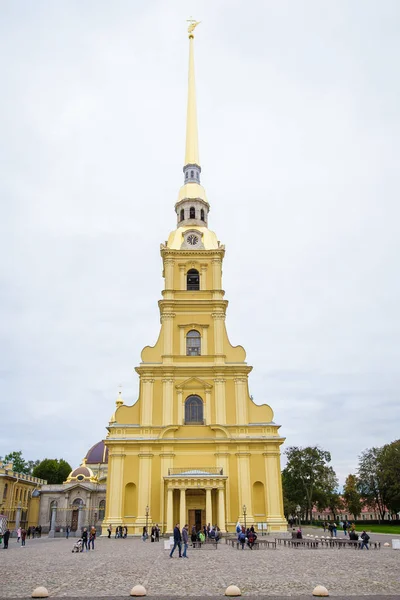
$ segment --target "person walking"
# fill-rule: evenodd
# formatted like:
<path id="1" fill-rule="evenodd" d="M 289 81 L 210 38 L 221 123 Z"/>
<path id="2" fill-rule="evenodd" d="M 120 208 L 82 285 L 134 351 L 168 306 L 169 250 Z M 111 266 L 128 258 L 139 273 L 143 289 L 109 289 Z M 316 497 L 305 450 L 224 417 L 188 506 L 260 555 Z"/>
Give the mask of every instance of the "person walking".
<path id="1" fill-rule="evenodd" d="M 111 538 L 112 528 L 111 524 L 110 524 L 107 529 L 108 535 L 108 539 L 110 539 Z"/>
<path id="2" fill-rule="evenodd" d="M 188 524 L 185 524 L 185 525 L 182 530 L 182 539 L 184 548 L 183 555 L 184 558 L 188 558 L 187 553 L 189 537 L 188 530 Z"/>
<path id="3" fill-rule="evenodd" d="M 174 534 L 174 545 L 169 556 L 171 557 L 169 558 L 173 558 L 173 554 L 177 546 L 179 553 L 179 557 L 182 557 L 181 551 L 182 547 L 182 538 L 181 533 L 179 527 L 179 523 L 177 523 L 174 529 L 173 536 Z"/>
<path id="4" fill-rule="evenodd" d="M 241 531 L 238 536 L 238 541 L 241 545 L 243 551 L 246 541 L 246 532 L 244 526 L 243 526 Z"/>
<path id="5" fill-rule="evenodd" d="M 156 524 L 156 542 L 159 542 L 160 540 L 160 529 L 158 524 Z"/>
<path id="6" fill-rule="evenodd" d="M 10 529 L 9 531 L 8 527 L 4 533 L 3 539 L 4 545 L 4 549 L 8 549 L 8 546 L 10 534 Z"/>
<path id="7" fill-rule="evenodd" d="M 360 550 L 361 550 L 365 547 L 368 551 L 368 543 L 370 539 L 370 537 L 366 532 L 365 530 L 364 530 L 361 535 L 362 543 L 361 541 Z"/>
<path id="8" fill-rule="evenodd" d="M 25 546 L 26 539 L 27 533 L 27 532 L 24 527 L 23 529 L 22 527 L 21 532 L 21 547 Z"/>
<path id="9" fill-rule="evenodd" d="M 17 532 L 17 543 L 19 543 L 21 536 L 21 527 L 18 527 Z"/>
<path id="10" fill-rule="evenodd" d="M 335 521 L 333 524 L 333 536 L 336 537 L 337 537 L 337 525 Z"/>
<path id="11" fill-rule="evenodd" d="M 89 537 L 88 550 L 90 550 L 90 544 L 92 544 L 92 550 L 94 550 L 94 542 L 96 538 L 96 530 L 95 526 L 92 526 L 90 532 Z"/>
<path id="12" fill-rule="evenodd" d="M 66 530 L 66 539 L 69 539 L 70 531 L 70 527 L 71 526 L 67 525 Z"/>
<path id="13" fill-rule="evenodd" d="M 84 528 L 82 534 L 82 547 L 81 552 L 83 552 L 83 550 L 85 547 L 87 552 L 88 550 L 88 535 L 87 528 Z"/>
<path id="14" fill-rule="evenodd" d="M 343 531 L 345 536 L 347 536 L 347 523 L 345 520 L 343 523 Z"/>
<path id="15" fill-rule="evenodd" d="M 147 528 L 145 525 L 143 528 L 142 540 L 145 542 L 147 541 L 148 535 Z"/>

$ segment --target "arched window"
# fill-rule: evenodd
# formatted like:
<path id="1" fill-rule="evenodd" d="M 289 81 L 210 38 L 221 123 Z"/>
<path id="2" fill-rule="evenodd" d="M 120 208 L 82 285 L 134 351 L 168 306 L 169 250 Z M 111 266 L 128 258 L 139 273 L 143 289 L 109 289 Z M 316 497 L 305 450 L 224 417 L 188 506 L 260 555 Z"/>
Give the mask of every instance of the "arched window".
<path id="1" fill-rule="evenodd" d="M 200 173 L 196 172 L 196 177 L 199 181 L 199 174 Z"/>
<path id="2" fill-rule="evenodd" d="M 193 169 L 190 173 L 192 174 L 190 175 L 192 179 L 193 177 L 194 179 L 194 172 Z"/>
<path id="3" fill-rule="evenodd" d="M 188 176 L 188 171 L 186 171 L 185 177 L 187 180 Z"/>
<path id="4" fill-rule="evenodd" d="M 205 221 L 205 216 L 204 209 L 201 209 L 201 214 L 200 212 L 201 216 L 201 220 L 204 221 Z"/>
<path id="5" fill-rule="evenodd" d="M 184 219 L 184 209 L 181 209 L 180 212 L 180 221 L 183 221 Z"/>
<path id="6" fill-rule="evenodd" d="M 105 500 L 101 500 L 99 504 L 99 512 L 98 519 L 101 521 L 103 521 L 105 516 Z"/>
<path id="7" fill-rule="evenodd" d="M 194 219 L 196 218 L 195 215 L 195 209 L 194 207 L 190 207 L 190 219 Z"/>
<path id="8" fill-rule="evenodd" d="M 196 269 L 190 269 L 187 273 L 187 290 L 192 290 L 192 291 L 201 289 L 200 288 L 199 273 Z"/>
<path id="9" fill-rule="evenodd" d="M 200 333 L 196 330 L 192 330 L 187 333 L 186 340 L 186 352 L 187 356 L 199 356 L 201 353 L 201 338 Z"/>
<path id="10" fill-rule="evenodd" d="M 199 396 L 195 395 L 191 395 L 186 399 L 185 404 L 185 424 L 203 424 L 203 401 Z"/>

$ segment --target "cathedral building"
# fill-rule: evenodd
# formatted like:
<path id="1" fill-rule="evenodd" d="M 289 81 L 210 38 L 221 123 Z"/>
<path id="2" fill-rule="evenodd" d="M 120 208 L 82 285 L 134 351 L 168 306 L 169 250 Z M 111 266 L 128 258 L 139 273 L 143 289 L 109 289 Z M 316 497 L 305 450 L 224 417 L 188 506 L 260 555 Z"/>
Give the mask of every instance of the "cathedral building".
<path id="1" fill-rule="evenodd" d="M 158 523 L 163 533 L 172 532 L 176 522 L 199 528 L 208 523 L 217 524 L 222 531 L 234 531 L 237 520 L 260 527 L 267 525 L 270 531 L 287 531 L 283 509 L 280 461 L 280 445 L 284 442 L 273 419 L 273 410 L 266 404 L 258 405 L 253 402 L 248 392 L 248 376 L 252 369 L 247 363 L 244 347 L 231 345 L 225 325 L 227 302 L 222 285 L 222 265 L 226 249 L 208 227 L 210 206 L 201 181 L 201 168 L 199 156 L 194 66 L 194 27 L 190 26 L 189 38 L 189 74 L 185 162 L 183 169 L 183 182 L 175 207 L 177 225 L 160 249 L 163 265 L 164 288 L 159 303 L 161 327 L 156 345 L 143 348 L 140 365 L 136 369 L 140 379 L 139 399 L 131 406 L 126 406 L 120 396 L 109 426 L 105 444 L 109 451 L 107 485 L 106 514 L 103 524 L 103 535 L 108 525 L 126 525 L 130 534 L 140 534 L 145 524 Z"/>

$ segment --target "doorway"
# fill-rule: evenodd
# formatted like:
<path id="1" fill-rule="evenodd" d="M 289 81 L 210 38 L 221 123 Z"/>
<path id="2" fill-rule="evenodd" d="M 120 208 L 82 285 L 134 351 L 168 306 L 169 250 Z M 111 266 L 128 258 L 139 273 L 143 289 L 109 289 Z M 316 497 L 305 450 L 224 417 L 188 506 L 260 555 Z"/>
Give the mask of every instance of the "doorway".
<path id="1" fill-rule="evenodd" d="M 195 527 L 197 532 L 201 530 L 203 526 L 203 513 L 206 512 L 199 509 L 188 510 L 189 514 L 189 535 L 191 532 L 194 525 Z"/>

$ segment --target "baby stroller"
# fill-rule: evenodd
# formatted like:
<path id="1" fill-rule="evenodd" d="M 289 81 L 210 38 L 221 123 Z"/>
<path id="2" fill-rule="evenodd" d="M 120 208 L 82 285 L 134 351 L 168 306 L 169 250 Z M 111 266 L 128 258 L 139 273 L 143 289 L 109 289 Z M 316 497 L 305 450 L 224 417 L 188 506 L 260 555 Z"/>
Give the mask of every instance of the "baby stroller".
<path id="1" fill-rule="evenodd" d="M 74 544 L 72 551 L 73 552 L 82 552 L 82 539 L 78 539 Z"/>

